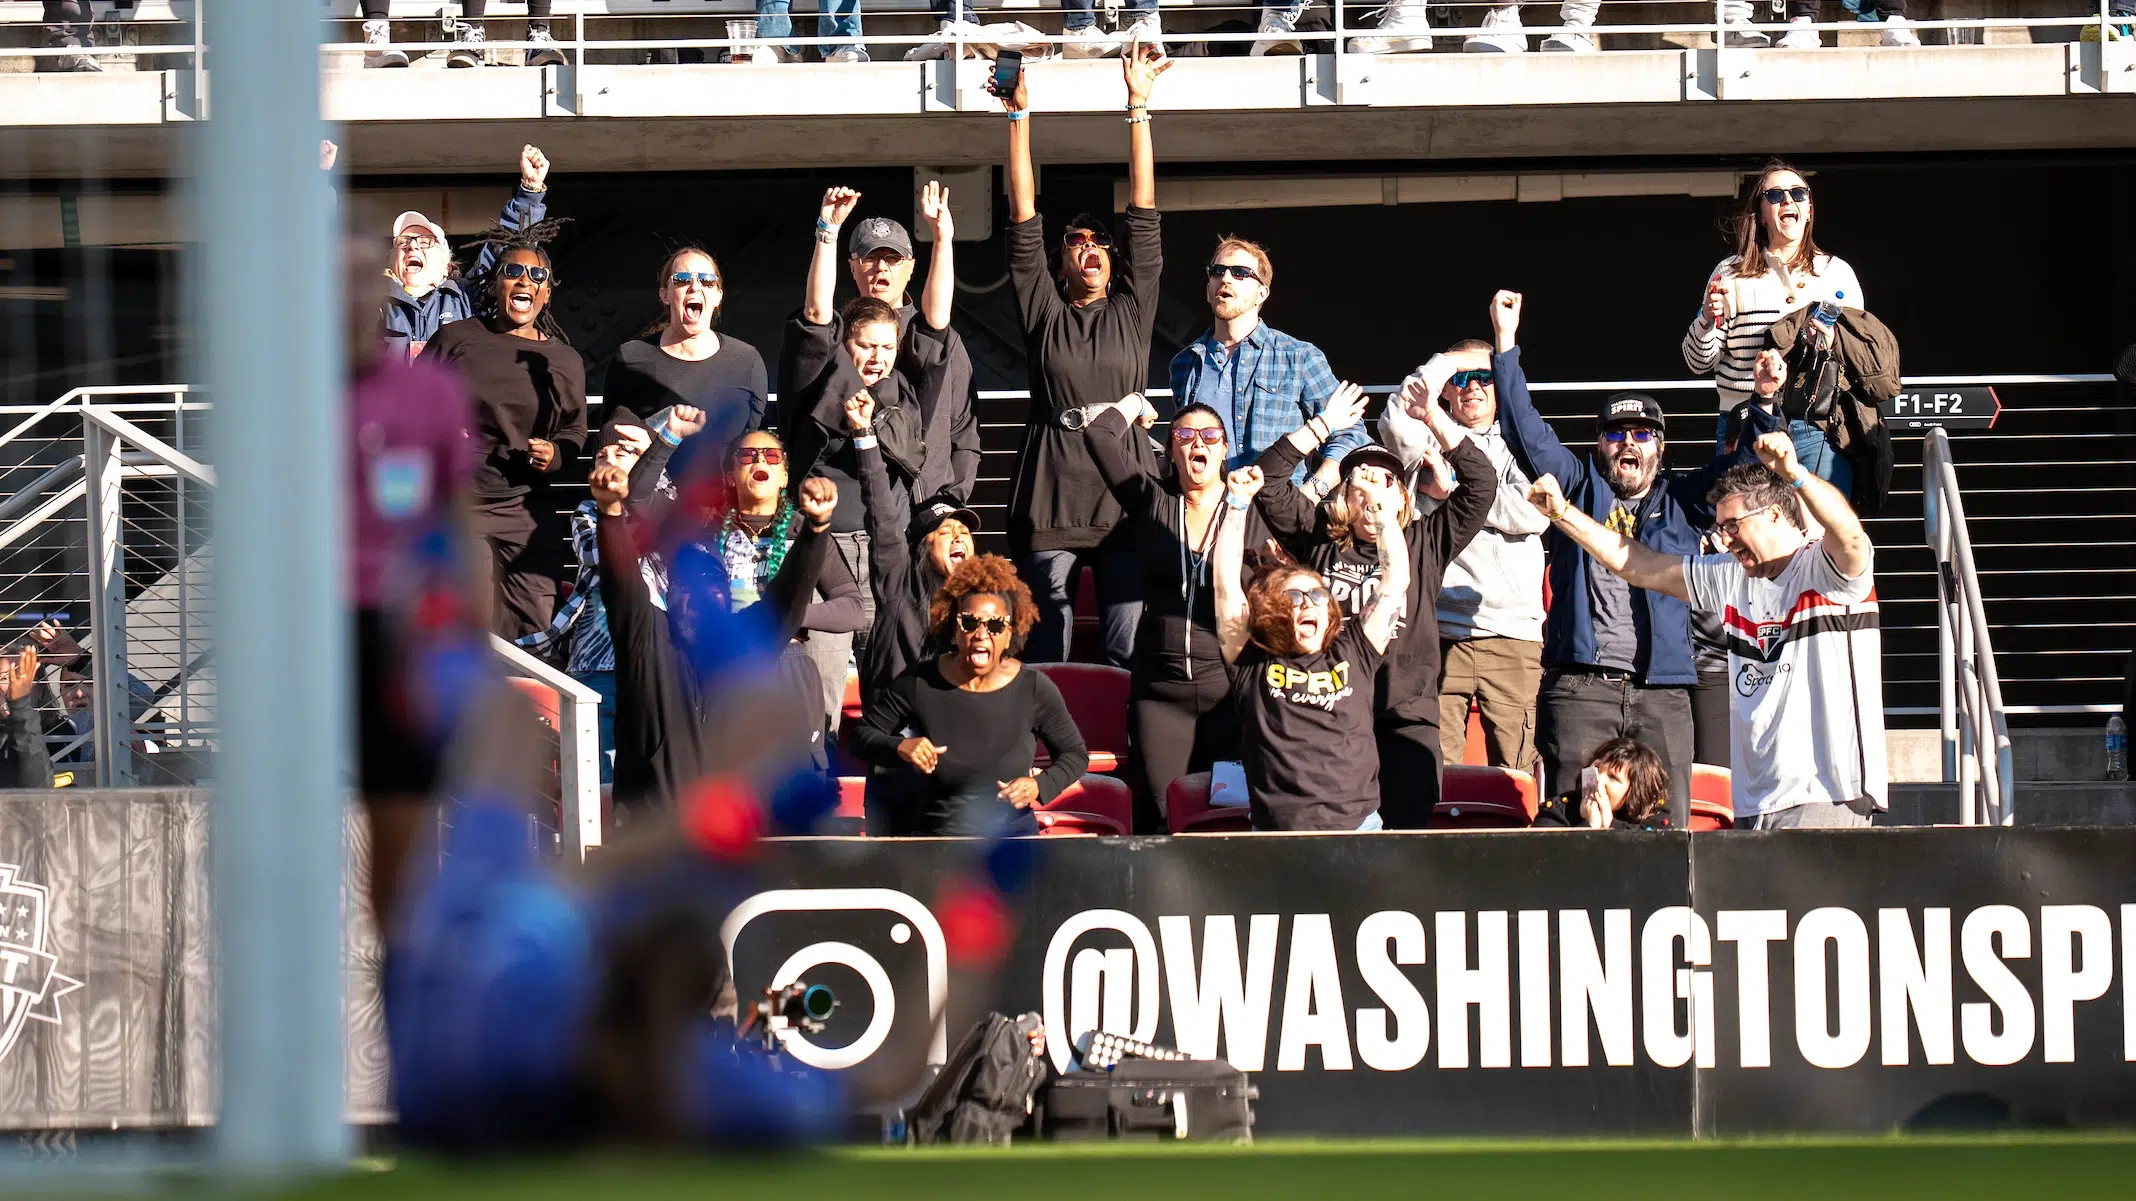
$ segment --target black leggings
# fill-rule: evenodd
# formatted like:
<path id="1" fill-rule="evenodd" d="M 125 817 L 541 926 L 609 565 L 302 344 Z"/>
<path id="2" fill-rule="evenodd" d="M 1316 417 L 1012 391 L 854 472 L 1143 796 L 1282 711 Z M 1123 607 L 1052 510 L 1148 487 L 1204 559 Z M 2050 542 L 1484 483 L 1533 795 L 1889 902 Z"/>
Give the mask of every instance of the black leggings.
<path id="1" fill-rule="evenodd" d="M 1386 829 L 1425 829 L 1441 796 L 1441 737 L 1437 723 L 1408 722 L 1391 715 L 1382 718 L 1375 734 L 1379 754 L 1380 814 Z"/>
<path id="2" fill-rule="evenodd" d="M 1130 728 L 1131 744 L 1128 781 L 1135 794 L 1135 832 L 1165 834 L 1164 797 L 1171 782 L 1185 774 L 1209 770 L 1214 762 L 1239 758 L 1239 731 L 1236 713 L 1230 703 L 1228 674 L 1218 667 L 1201 664 L 1193 680 L 1179 679 L 1177 671 L 1137 664 L 1137 678 L 1131 697 Z"/>
<path id="3" fill-rule="evenodd" d="M 1730 677 L 1726 665 L 1714 669 L 1700 669 L 1697 684 L 1691 690 L 1693 729 L 1693 762 L 1726 768 L 1731 766 L 1731 736 Z"/>
<path id="4" fill-rule="evenodd" d="M 1862 6 L 1871 9 L 1886 17 L 1898 17 L 1903 18 L 1906 14 L 1906 0 L 1872 0 Z M 1790 0 L 1787 7 L 1790 18 L 1801 17 L 1815 17 L 1819 15 L 1817 0 Z"/>
<path id="5" fill-rule="evenodd" d="M 463 18 L 472 21 L 484 19 L 488 0 L 462 0 Z M 527 0 L 529 19 L 545 20 L 550 17 L 552 0 Z"/>

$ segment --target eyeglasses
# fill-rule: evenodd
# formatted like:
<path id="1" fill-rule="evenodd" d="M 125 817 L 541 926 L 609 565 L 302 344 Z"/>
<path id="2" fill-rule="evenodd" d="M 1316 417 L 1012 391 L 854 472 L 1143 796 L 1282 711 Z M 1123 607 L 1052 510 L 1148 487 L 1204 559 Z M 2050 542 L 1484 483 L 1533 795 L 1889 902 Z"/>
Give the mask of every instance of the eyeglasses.
<path id="1" fill-rule="evenodd" d="M 1009 618 L 999 616 L 982 617 L 969 612 L 957 614 L 958 629 L 967 634 L 976 633 L 983 627 L 989 635 L 996 637 L 1004 636 L 1010 627 Z"/>
<path id="2" fill-rule="evenodd" d="M 1611 443 L 1622 443 L 1628 438 L 1635 443 L 1643 445 L 1653 441 L 1660 437 L 1660 431 L 1647 427 L 1621 428 L 1604 430 L 1601 435 L 1603 441 Z"/>
<path id="3" fill-rule="evenodd" d="M 409 233 L 394 239 L 394 245 L 399 248 L 429 249 L 435 247 L 439 244 L 436 239 L 425 233 Z"/>
<path id="4" fill-rule="evenodd" d="M 736 464 L 743 465 L 760 462 L 766 465 L 775 466 L 784 463 L 785 453 L 780 447 L 743 447 L 736 450 L 733 457 Z"/>
<path id="5" fill-rule="evenodd" d="M 670 283 L 678 287 L 685 287 L 693 282 L 708 287 L 719 286 L 720 278 L 715 272 L 677 272 L 670 276 Z"/>
<path id="6" fill-rule="evenodd" d="M 1330 594 L 1326 588 L 1317 586 L 1309 589 L 1285 589 L 1284 595 L 1294 609 L 1309 606 L 1326 606 L 1330 600 Z"/>
<path id="7" fill-rule="evenodd" d="M 1738 538 L 1740 527 L 1745 522 L 1769 512 L 1777 514 L 1778 505 L 1769 505 L 1726 521 L 1717 521 L 1712 529 L 1716 536 L 1732 542 Z"/>
<path id="8" fill-rule="evenodd" d="M 1092 246 L 1103 249 L 1110 249 L 1112 245 L 1109 235 L 1087 230 L 1078 229 L 1068 231 L 1063 238 L 1063 246 L 1069 248 L 1077 248 L 1085 246 Z"/>
<path id="9" fill-rule="evenodd" d="M 507 262 L 501 266 L 501 276 L 507 280 L 517 280 L 523 278 L 538 286 L 548 283 L 552 276 L 552 270 L 546 267 L 516 262 Z"/>
<path id="10" fill-rule="evenodd" d="M 1238 281 L 1253 280 L 1258 282 L 1260 278 L 1255 269 L 1243 265 L 1212 263 L 1207 266 L 1206 271 L 1208 278 L 1215 280 L 1227 276 Z"/>
<path id="11" fill-rule="evenodd" d="M 1214 446 L 1223 443 L 1226 437 L 1225 431 L 1221 426 L 1196 428 L 1174 426 L 1169 433 L 1175 443 L 1182 445 L 1190 445 L 1197 440 L 1206 445 Z"/>
<path id="12" fill-rule="evenodd" d="M 1777 207 L 1785 201 L 1791 200 L 1798 204 L 1806 202 L 1810 199 L 1811 191 L 1807 186 L 1796 186 L 1789 188 L 1767 188 L 1762 191 L 1761 196 L 1764 202 Z"/>
<path id="13" fill-rule="evenodd" d="M 1449 378 L 1449 383 L 1457 389 L 1465 389 L 1471 382 L 1488 386 L 1493 384 L 1495 377 L 1492 369 L 1475 369 L 1456 372 Z"/>

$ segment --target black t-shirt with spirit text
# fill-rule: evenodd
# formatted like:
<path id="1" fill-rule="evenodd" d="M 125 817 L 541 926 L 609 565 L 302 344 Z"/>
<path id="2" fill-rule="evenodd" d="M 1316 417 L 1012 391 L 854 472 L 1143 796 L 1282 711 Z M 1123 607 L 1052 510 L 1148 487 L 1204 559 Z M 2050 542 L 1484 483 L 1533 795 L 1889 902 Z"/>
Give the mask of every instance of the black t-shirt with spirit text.
<path id="1" fill-rule="evenodd" d="M 1266 830 L 1354 830 L 1379 808 L 1378 757 L 1374 733 L 1374 678 L 1382 656 L 1365 636 L 1361 622 L 1348 621 L 1330 645 L 1315 653 L 1281 658 L 1250 642 L 1231 668 L 1232 694 L 1239 717 L 1254 828 Z"/>

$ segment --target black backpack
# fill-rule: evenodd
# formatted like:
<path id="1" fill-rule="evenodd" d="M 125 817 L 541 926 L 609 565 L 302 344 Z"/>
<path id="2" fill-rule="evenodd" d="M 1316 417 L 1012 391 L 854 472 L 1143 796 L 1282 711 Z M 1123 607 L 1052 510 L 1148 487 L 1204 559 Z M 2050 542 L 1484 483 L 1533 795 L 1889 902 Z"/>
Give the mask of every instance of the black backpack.
<path id="1" fill-rule="evenodd" d="M 1049 1073 L 1039 1049 L 1043 1044 L 1044 1023 L 1037 1013 L 1025 1013 L 1013 1019 L 992 1012 L 967 1033 L 936 1078 L 907 1113 L 907 1139 L 911 1144 L 1007 1144 L 1029 1118 L 1034 1098 Z"/>

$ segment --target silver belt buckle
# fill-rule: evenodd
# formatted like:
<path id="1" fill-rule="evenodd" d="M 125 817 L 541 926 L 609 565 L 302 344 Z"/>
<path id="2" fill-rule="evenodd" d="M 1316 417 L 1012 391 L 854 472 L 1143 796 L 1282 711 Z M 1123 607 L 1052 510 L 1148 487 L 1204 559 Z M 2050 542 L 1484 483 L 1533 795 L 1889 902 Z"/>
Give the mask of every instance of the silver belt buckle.
<path id="1" fill-rule="evenodd" d="M 1061 411 L 1058 418 L 1060 426 L 1069 431 L 1079 431 L 1086 427 L 1089 422 L 1087 407 L 1077 407 Z"/>

